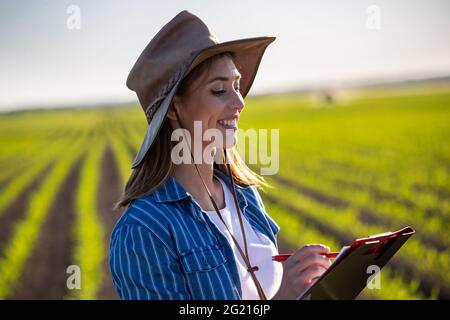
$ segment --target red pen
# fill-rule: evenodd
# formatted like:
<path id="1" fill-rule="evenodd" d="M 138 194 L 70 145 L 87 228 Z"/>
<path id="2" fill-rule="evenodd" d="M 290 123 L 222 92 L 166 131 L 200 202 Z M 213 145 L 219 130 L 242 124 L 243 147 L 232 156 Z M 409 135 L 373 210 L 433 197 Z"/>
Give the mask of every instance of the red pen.
<path id="1" fill-rule="evenodd" d="M 272 256 L 272 260 L 275 261 L 280 262 L 284 261 L 289 258 L 292 254 L 282 254 L 278 255 Z M 330 252 L 326 253 L 322 253 L 320 254 L 330 259 L 332 259 L 336 258 L 339 253 L 340 252 Z"/>

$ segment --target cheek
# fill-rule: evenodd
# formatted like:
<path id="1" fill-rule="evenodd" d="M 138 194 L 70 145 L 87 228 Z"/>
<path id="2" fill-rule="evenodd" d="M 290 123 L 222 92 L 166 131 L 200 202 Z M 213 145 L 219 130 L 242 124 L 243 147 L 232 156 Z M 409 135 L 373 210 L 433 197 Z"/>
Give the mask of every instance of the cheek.
<path id="1" fill-rule="evenodd" d="M 214 99 L 209 99 L 207 103 L 203 105 L 202 116 L 202 117 L 204 124 L 208 126 L 209 128 L 213 128 L 217 127 L 217 121 L 222 118 L 223 118 L 224 114 L 225 104 L 220 102 L 218 99 L 212 98 Z"/>

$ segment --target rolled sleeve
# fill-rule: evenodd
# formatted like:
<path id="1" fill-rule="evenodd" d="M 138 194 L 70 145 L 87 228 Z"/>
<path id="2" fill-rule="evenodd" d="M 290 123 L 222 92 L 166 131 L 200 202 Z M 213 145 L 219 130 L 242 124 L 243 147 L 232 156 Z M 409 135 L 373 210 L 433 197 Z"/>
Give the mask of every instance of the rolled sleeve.
<path id="1" fill-rule="evenodd" d="M 137 224 L 124 224 L 113 236 L 111 243 L 110 258 L 110 267 L 115 288 L 119 295 L 122 299 L 133 300 L 149 299 L 154 300 L 183 300 L 191 298 L 181 266 L 177 258 L 173 253 L 152 231 L 145 227 Z"/>

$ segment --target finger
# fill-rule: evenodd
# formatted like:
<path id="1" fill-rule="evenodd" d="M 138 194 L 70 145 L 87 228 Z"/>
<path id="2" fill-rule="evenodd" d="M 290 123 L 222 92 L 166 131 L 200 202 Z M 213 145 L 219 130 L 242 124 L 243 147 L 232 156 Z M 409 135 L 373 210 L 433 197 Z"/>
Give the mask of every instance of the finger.
<path id="1" fill-rule="evenodd" d="M 314 253 L 307 256 L 298 263 L 297 266 L 299 271 L 302 271 L 313 265 L 319 265 L 325 268 L 326 270 L 331 264 L 331 260 L 319 254 Z"/>
<path id="2" fill-rule="evenodd" d="M 325 268 L 320 265 L 312 265 L 303 271 L 299 278 L 300 278 L 301 282 L 306 283 L 311 283 L 312 280 L 321 276 L 326 270 L 326 268 Z"/>
<path id="3" fill-rule="evenodd" d="M 320 244 L 309 244 L 302 247 L 293 253 L 293 255 L 289 258 L 292 258 L 292 261 L 297 261 L 297 262 L 304 258 L 307 255 L 313 253 L 325 253 L 330 252 L 330 248 L 324 245 Z"/>

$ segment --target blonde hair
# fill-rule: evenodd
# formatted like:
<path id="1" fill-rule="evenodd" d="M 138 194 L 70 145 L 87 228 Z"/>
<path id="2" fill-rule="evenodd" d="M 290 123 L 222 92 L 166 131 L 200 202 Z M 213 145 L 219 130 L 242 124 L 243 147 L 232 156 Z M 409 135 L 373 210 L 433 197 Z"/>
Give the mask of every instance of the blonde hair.
<path id="1" fill-rule="evenodd" d="M 174 165 L 171 159 L 171 151 L 175 144 L 171 139 L 172 129 L 167 117 L 166 117 L 156 138 L 140 165 L 133 170 L 125 186 L 125 189 L 118 202 L 114 204 L 114 211 L 128 205 L 134 200 L 146 195 L 151 194 L 162 186 L 173 172 Z M 235 147 L 228 149 L 228 160 L 230 164 L 231 171 L 236 184 L 243 186 L 269 187 L 264 178 L 253 172 L 244 162 L 235 148 Z M 203 73 L 209 69 L 214 61 L 225 56 L 234 60 L 234 53 L 230 52 L 224 52 L 211 57 L 204 61 L 193 69 L 183 80 L 176 94 L 178 96 L 185 96 L 191 83 L 200 77 Z M 228 171 L 225 163 L 214 163 L 214 167 L 228 175 Z"/>

